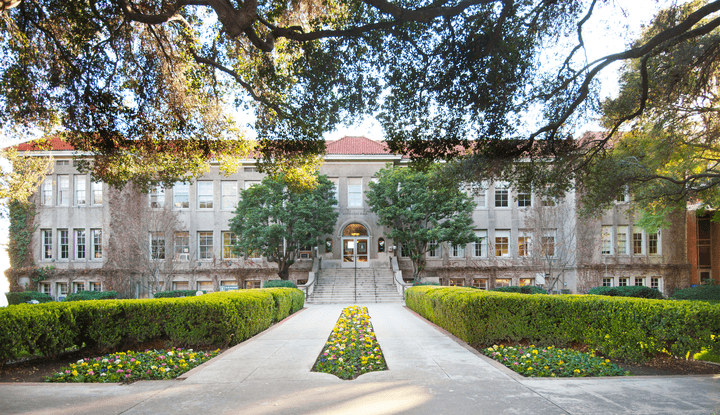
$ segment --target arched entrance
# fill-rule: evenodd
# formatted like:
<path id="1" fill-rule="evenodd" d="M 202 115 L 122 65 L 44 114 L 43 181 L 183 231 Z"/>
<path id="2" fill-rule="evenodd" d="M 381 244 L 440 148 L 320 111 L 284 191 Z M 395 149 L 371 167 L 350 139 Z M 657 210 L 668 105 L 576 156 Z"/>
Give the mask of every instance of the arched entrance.
<path id="1" fill-rule="evenodd" d="M 367 229 L 362 225 L 358 223 L 352 223 L 345 227 L 342 234 L 342 267 L 369 267 L 369 239 Z"/>

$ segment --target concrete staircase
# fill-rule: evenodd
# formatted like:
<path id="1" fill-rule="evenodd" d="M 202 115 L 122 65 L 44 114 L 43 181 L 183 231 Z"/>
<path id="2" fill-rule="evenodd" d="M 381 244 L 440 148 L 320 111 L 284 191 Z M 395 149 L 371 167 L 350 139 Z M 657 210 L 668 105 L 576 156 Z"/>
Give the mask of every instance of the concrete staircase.
<path id="1" fill-rule="evenodd" d="M 365 303 L 403 303 L 403 297 L 398 293 L 397 288 L 393 283 L 393 275 L 391 269 L 367 268 L 357 269 L 357 298 L 355 290 L 355 269 L 329 268 L 320 270 L 314 293 L 305 302 L 312 304 L 356 304 L 361 305 Z"/>

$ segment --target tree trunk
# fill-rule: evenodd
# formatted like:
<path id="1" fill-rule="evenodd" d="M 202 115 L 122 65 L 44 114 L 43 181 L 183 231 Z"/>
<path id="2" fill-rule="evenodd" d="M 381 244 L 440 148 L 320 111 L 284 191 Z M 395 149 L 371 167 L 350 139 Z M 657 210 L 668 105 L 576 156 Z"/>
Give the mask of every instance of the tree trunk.
<path id="1" fill-rule="evenodd" d="M 288 280 L 289 278 L 289 268 L 290 266 L 285 263 L 280 264 L 279 262 L 278 269 L 278 275 L 281 280 Z"/>

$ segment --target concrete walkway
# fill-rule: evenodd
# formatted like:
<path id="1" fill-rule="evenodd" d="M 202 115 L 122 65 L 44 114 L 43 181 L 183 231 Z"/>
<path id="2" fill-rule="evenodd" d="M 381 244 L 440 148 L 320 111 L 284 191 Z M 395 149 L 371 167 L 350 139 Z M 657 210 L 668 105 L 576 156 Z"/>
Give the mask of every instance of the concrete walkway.
<path id="1" fill-rule="evenodd" d="M 331 375 L 309 372 L 343 307 L 339 305 L 312 305 L 269 330 L 227 351 L 220 356 L 186 374 L 183 380 L 138 382 L 129 385 L 103 384 L 0 384 L 0 414 L 223 414 L 480 414 L 512 413 L 533 414 L 720 414 L 720 376 L 599 378 L 583 379 L 524 379 L 489 359 L 479 355 L 399 304 L 373 304 L 368 307 L 377 336 L 389 367 L 389 371 L 369 373 L 351 381 L 342 381 Z"/>

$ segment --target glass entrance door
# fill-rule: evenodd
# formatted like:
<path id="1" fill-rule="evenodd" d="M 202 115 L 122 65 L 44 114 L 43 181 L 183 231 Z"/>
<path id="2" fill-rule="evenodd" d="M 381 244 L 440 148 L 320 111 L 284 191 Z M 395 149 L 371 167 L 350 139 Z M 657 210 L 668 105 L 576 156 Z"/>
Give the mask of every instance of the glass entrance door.
<path id="1" fill-rule="evenodd" d="M 357 262 L 357 267 L 363 267 L 368 265 L 369 254 L 368 249 L 368 238 L 343 238 L 343 267 L 354 267 Z"/>

